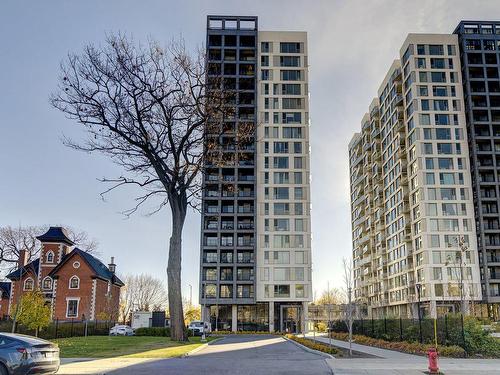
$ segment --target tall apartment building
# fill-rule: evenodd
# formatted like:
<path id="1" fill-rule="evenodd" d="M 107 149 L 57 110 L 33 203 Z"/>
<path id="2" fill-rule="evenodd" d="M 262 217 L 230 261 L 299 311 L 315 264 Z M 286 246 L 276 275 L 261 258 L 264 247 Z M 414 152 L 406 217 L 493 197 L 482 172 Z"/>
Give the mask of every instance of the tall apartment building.
<path id="1" fill-rule="evenodd" d="M 500 56 L 500 22 L 470 21 L 462 21 L 453 32 L 459 37 L 460 54 L 462 66 L 462 74 L 472 170 L 472 178 L 476 219 L 477 240 L 478 244 L 483 298 L 487 304 L 490 316 L 500 317 L 500 213 L 499 209 L 500 161 L 500 85 L 499 78 Z"/>
<path id="2" fill-rule="evenodd" d="M 312 297 L 311 278 L 311 244 L 309 170 L 309 135 L 307 69 L 307 35 L 303 32 L 273 32 L 259 31 L 257 17 L 219 16 L 207 16 L 207 53 L 209 68 L 209 79 L 215 77 L 222 82 L 223 88 L 229 94 L 226 105 L 234 109 L 234 116 L 228 116 L 219 124 L 218 134 L 207 134 L 207 138 L 217 137 L 224 154 L 221 165 L 205 164 L 204 174 L 200 269 L 200 300 L 203 320 L 212 322 L 212 328 L 235 330 L 303 331 L 308 304 Z M 243 128 L 253 130 L 253 137 L 243 143 L 237 138 Z"/>
<path id="3" fill-rule="evenodd" d="M 458 42 L 457 35 L 410 34 L 401 47 L 399 60 L 394 62 L 378 91 L 378 107 L 372 104 L 370 113 L 363 119 L 362 132 L 355 135 L 349 145 L 351 176 L 351 199 L 355 280 L 355 297 L 360 304 L 365 305 L 370 316 L 417 316 L 419 304 L 424 313 L 434 316 L 449 311 L 456 311 L 461 299 L 479 301 L 482 297 L 479 274 L 473 201 Z M 460 253 L 458 237 L 464 238 L 468 248 L 463 254 L 464 264 L 462 270 L 456 256 Z M 465 282 L 460 282 L 461 272 Z"/>

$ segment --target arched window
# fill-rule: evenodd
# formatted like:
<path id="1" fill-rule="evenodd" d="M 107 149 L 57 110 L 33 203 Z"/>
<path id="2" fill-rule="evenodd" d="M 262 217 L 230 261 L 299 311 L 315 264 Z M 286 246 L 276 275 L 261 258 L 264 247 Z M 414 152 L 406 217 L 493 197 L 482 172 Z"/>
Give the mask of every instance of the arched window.
<path id="1" fill-rule="evenodd" d="M 26 291 L 32 291 L 34 288 L 34 280 L 30 277 L 24 281 L 24 284 L 23 289 Z"/>
<path id="2" fill-rule="evenodd" d="M 46 259 L 47 263 L 53 263 L 54 261 L 54 255 L 53 251 L 48 251 L 46 255 Z"/>
<path id="3" fill-rule="evenodd" d="M 48 276 L 44 278 L 42 284 L 42 289 L 47 290 L 51 290 L 52 288 L 52 279 Z"/>
<path id="4" fill-rule="evenodd" d="M 70 279 L 69 284 L 69 288 L 72 289 L 79 289 L 79 287 L 80 279 L 76 276 L 72 276 Z"/>

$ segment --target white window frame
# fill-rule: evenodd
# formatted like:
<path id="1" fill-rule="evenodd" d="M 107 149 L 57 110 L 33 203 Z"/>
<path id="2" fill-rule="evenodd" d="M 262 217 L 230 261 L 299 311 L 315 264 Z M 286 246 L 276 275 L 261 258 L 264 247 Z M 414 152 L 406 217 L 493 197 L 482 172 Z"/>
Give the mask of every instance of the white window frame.
<path id="1" fill-rule="evenodd" d="M 49 263 L 54 263 L 55 255 L 53 251 L 51 250 L 47 252 L 46 257 L 46 262 Z M 53 256 L 52 257 L 52 260 L 49 260 L 49 255 Z"/>
<path id="2" fill-rule="evenodd" d="M 78 276 L 74 275 L 70 277 L 68 287 L 70 289 L 76 290 L 74 289 L 80 289 L 80 278 Z M 77 287 L 72 287 L 71 285 L 71 281 L 76 278 L 78 280 L 78 284 Z"/>
<path id="3" fill-rule="evenodd" d="M 53 288 L 53 281 L 51 277 L 50 276 L 46 276 L 42 281 L 42 289 L 45 290 L 52 290 Z M 50 280 L 50 288 L 46 288 L 45 289 L 44 284 L 46 280 Z"/>
<path id="4" fill-rule="evenodd" d="M 68 297 L 66 299 L 66 318 L 77 318 L 79 315 L 79 306 L 80 298 Z M 70 316 L 68 315 L 69 309 L 69 302 L 71 301 L 75 301 L 77 302 L 76 311 L 76 315 L 74 316 Z"/>
<path id="5" fill-rule="evenodd" d="M 29 277 L 25 279 L 23 283 L 23 291 L 32 291 L 34 290 L 34 279 L 31 277 Z M 29 281 L 31 281 L 33 284 L 32 288 L 31 289 L 27 289 L 26 287 L 26 283 Z"/>

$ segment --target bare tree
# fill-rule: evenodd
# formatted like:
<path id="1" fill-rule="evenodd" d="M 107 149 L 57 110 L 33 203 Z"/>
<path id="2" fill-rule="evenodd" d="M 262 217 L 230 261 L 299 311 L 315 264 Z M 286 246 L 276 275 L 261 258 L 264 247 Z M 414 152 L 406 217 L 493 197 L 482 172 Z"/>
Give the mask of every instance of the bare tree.
<path id="1" fill-rule="evenodd" d="M 352 357 L 352 333 L 354 317 L 355 308 L 354 304 L 352 300 L 353 278 L 353 270 L 352 261 L 345 258 L 343 258 L 343 263 L 344 273 L 343 277 L 346 299 L 346 303 L 345 308 L 343 313 L 344 319 L 348 329 L 349 337 L 349 353 Z"/>
<path id="2" fill-rule="evenodd" d="M 162 310 L 166 309 L 167 293 L 164 283 L 160 279 L 144 274 L 138 275 L 127 275 L 124 279 L 125 287 L 122 288 L 120 299 L 120 316 L 123 321 L 127 320 L 131 312 L 136 311 L 145 311 Z"/>
<path id="3" fill-rule="evenodd" d="M 142 190 L 133 207 L 123 213 L 129 215 L 137 211 L 140 206 L 154 196 L 159 204 L 151 214 L 169 204 L 171 213 L 171 231 L 167 272 L 168 276 L 168 294 L 172 340 L 186 340 L 184 328 L 181 289 L 181 238 L 188 206 L 198 207 L 201 182 L 200 173 L 206 156 L 213 150 L 216 156 L 217 138 L 207 142 L 205 134 L 212 133 L 211 127 L 220 128 L 225 111 L 224 94 L 217 77 L 207 79 L 207 66 L 204 55 L 199 53 L 194 57 L 190 56 L 182 42 L 171 42 L 165 49 L 153 41 L 146 46 L 137 46 L 123 35 L 110 35 L 103 46 L 88 45 L 80 55 L 70 54 L 62 64 L 59 90 L 51 96 L 51 104 L 84 127 L 88 136 L 85 142 L 76 142 L 66 139 L 64 143 L 78 150 L 103 153 L 124 169 L 124 173 L 116 179 L 101 179 L 112 184 L 103 194 L 119 187 L 134 185 Z"/>
<path id="4" fill-rule="evenodd" d="M 36 237 L 48 231 L 49 225 L 44 226 L 24 226 L 14 227 L 8 226 L 4 227 L 0 227 L 0 268 L 4 271 L 11 271 L 17 267 L 21 250 L 26 250 L 28 257 L 28 261 L 32 261 L 39 256 L 41 245 Z M 98 243 L 95 239 L 91 239 L 86 232 L 77 230 L 73 228 L 66 227 L 69 239 L 73 241 L 78 247 L 85 251 L 96 254 Z"/>

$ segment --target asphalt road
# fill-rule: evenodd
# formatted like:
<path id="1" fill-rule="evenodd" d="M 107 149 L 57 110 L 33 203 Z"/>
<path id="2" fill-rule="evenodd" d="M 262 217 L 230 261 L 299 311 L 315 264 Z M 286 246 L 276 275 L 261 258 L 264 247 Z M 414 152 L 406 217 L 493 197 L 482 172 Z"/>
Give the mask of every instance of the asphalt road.
<path id="1" fill-rule="evenodd" d="M 323 356 L 308 352 L 291 342 L 287 341 L 281 337 L 269 335 L 230 335 L 189 356 L 190 357 L 151 361 L 106 372 L 106 374 L 134 375 L 149 374 L 204 374 L 217 375 L 221 374 L 242 375 L 285 374 L 290 375 L 297 374 L 313 374 L 317 375 L 326 374 L 331 375 L 332 373 Z"/>

